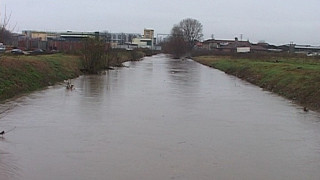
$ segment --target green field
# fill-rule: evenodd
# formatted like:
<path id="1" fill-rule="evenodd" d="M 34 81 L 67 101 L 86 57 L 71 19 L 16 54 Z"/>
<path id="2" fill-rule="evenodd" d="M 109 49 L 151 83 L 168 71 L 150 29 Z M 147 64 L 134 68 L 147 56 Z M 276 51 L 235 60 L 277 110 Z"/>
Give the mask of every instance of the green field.
<path id="1" fill-rule="evenodd" d="M 209 66 L 223 71 L 229 74 L 234 75 L 242 79 L 244 79 L 263 88 L 281 95 L 311 109 L 320 110 L 320 59 L 301 56 L 279 56 L 281 55 L 273 56 L 250 56 L 247 55 L 243 56 L 205 56 L 195 57 L 194 60 Z"/>

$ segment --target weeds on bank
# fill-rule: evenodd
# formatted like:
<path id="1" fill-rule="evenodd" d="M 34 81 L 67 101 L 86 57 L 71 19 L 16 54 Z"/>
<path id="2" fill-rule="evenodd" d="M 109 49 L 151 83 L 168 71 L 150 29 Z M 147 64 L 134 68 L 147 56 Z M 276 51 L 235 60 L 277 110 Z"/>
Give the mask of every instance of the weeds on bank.
<path id="1" fill-rule="evenodd" d="M 66 79 L 75 77 L 80 74 L 79 67 L 80 62 L 79 57 L 75 56 L 69 56 L 58 54 L 53 55 L 35 56 L 6 56 L 1 58 L 0 63 L 0 100 L 10 98 L 18 94 L 30 92 Z"/>
<path id="2" fill-rule="evenodd" d="M 320 109 L 320 60 L 316 58 L 300 57 L 278 57 L 274 56 L 268 57 L 248 57 L 216 56 L 205 56 L 201 57 L 196 57 L 195 60 L 199 62 L 218 69 L 246 80 L 263 88 L 279 94 L 315 109 Z"/>

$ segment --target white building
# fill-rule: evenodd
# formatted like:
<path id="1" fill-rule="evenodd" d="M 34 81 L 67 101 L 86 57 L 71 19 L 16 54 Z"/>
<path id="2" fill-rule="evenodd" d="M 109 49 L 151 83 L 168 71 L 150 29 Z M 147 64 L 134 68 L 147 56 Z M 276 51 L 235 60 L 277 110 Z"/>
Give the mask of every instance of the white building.
<path id="1" fill-rule="evenodd" d="M 139 48 L 145 48 L 154 49 L 156 40 L 155 41 L 154 34 L 154 30 L 152 29 L 144 29 L 144 33 L 143 37 L 136 38 L 132 39 L 132 44 L 137 46 Z"/>
<path id="2" fill-rule="evenodd" d="M 153 39 L 141 38 L 135 38 L 132 40 L 132 44 L 137 46 L 139 48 L 147 48 L 151 49 L 153 47 L 152 40 Z"/>

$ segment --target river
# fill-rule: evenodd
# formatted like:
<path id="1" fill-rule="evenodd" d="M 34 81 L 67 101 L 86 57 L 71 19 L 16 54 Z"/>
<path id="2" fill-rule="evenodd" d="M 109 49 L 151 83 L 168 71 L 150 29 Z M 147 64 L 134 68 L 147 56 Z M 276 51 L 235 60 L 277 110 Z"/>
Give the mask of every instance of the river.
<path id="1" fill-rule="evenodd" d="M 0 180 L 100 180 L 104 179 L 117 180 L 219 180 L 272 180 L 276 179 L 287 180 L 320 180 L 320 114 L 312 111 L 304 112 L 301 107 L 283 98 L 217 70 L 199 64 L 191 60 L 173 60 L 163 55 L 157 55 L 138 62 L 127 62 L 125 67 L 109 71 L 105 74 L 82 76 L 72 81 L 76 89 L 68 91 L 62 83 L 9 101 L 0 105 L 0 130 L 10 131 L 0 139 Z"/>

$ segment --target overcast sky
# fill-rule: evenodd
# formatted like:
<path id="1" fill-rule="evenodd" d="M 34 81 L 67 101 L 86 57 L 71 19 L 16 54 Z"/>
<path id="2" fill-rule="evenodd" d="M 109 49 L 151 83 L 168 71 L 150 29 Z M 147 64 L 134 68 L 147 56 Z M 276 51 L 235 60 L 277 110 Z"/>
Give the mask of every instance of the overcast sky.
<path id="1" fill-rule="evenodd" d="M 102 0 L 0 0 L 1 18 L 3 23 L 4 12 L 6 8 L 7 15 L 11 13 L 10 26 L 11 28 L 15 27 L 15 31 L 21 32 L 23 30 L 54 31 L 101 31 L 135 33 L 143 33 L 143 28 L 153 28 L 156 33 L 170 33 L 171 28 L 185 18 L 193 18 L 199 20 L 203 26 L 204 39 L 210 38 L 213 34 L 216 39 L 232 39 L 236 36 L 240 37 L 241 33 L 244 41 L 248 39 L 252 42 L 256 42 L 263 40 L 272 44 L 286 44 L 292 42 L 299 44 L 303 44 L 320 45 L 320 0 L 212 0 Z"/>

